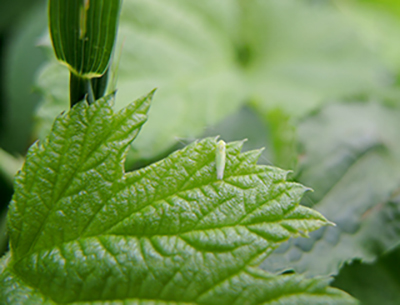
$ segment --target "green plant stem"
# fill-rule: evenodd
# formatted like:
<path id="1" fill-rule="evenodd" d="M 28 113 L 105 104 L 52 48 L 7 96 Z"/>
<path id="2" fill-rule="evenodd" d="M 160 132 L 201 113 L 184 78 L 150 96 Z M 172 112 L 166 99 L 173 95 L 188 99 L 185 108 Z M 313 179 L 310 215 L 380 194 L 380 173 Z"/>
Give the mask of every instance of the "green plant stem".
<path id="1" fill-rule="evenodd" d="M 70 104 L 71 108 L 76 104 L 82 100 L 86 98 L 89 104 L 92 104 L 95 100 L 93 92 L 91 80 L 87 78 L 85 78 L 78 76 L 73 73 L 70 73 Z"/>
<path id="2" fill-rule="evenodd" d="M 106 71 L 101 77 L 91 79 L 91 83 L 95 100 L 99 99 L 99 98 L 103 97 L 106 91 L 108 81 L 109 69 L 108 67 Z"/>

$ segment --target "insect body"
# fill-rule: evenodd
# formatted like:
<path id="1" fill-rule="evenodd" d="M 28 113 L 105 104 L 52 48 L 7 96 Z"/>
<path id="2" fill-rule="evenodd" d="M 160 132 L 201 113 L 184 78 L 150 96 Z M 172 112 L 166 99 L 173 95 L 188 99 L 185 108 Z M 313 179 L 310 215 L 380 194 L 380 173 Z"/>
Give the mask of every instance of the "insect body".
<path id="1" fill-rule="evenodd" d="M 221 140 L 217 143 L 216 150 L 216 156 L 215 160 L 216 164 L 217 178 L 218 180 L 222 180 L 223 178 L 226 160 L 226 143 L 222 140 Z"/>

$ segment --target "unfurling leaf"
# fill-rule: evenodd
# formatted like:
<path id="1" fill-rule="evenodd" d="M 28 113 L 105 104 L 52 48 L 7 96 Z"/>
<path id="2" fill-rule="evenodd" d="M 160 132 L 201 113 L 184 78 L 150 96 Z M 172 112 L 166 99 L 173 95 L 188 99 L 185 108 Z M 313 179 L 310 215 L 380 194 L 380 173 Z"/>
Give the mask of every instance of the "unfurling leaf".
<path id="1" fill-rule="evenodd" d="M 109 65 L 114 45 L 117 29 L 121 0 L 51 0 L 49 3 L 49 12 L 50 32 L 56 56 L 61 62 L 68 66 L 71 72 L 78 76 L 88 78 L 99 77 L 104 74 Z"/>

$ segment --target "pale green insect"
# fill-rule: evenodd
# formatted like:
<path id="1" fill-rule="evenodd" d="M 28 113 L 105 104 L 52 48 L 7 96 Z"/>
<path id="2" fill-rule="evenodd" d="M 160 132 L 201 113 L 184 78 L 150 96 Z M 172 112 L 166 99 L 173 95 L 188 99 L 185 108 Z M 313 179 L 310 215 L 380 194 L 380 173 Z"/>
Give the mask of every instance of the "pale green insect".
<path id="1" fill-rule="evenodd" d="M 217 175 L 217 179 L 222 180 L 223 178 L 226 160 L 226 143 L 222 140 L 221 140 L 217 143 L 216 148 L 216 156 L 215 158 Z"/>

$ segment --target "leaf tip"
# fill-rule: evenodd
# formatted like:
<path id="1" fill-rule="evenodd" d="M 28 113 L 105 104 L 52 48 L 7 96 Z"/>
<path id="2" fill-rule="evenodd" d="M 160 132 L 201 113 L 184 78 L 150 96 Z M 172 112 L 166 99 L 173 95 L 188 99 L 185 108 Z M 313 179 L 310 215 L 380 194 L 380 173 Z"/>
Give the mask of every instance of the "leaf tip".
<path id="1" fill-rule="evenodd" d="M 239 155 L 242 150 L 244 144 L 247 140 L 248 139 L 243 139 L 243 140 L 231 142 L 228 142 L 226 145 L 227 153 L 229 153 L 231 155 Z"/>
<path id="2" fill-rule="evenodd" d="M 152 100 L 156 91 L 159 89 L 156 87 L 157 88 L 153 88 L 149 93 L 147 96 L 150 100 Z"/>
<path id="3" fill-rule="evenodd" d="M 304 193 L 309 192 L 314 192 L 314 189 L 313 189 L 309 187 L 304 186 Z M 291 170 L 290 172 L 292 172 Z"/>

